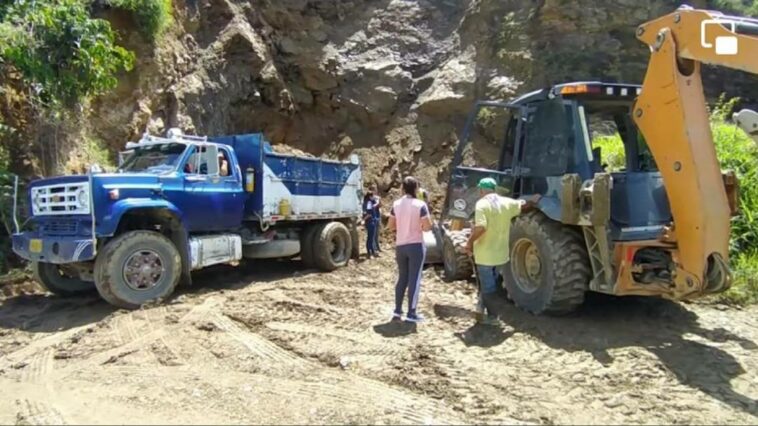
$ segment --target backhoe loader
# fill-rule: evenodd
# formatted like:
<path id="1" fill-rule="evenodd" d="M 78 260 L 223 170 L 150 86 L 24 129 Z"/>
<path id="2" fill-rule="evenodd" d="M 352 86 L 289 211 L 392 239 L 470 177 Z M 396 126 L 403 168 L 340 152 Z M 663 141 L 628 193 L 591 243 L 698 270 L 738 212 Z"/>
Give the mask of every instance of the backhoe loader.
<path id="1" fill-rule="evenodd" d="M 476 181 L 486 176 L 497 179 L 500 193 L 518 199 L 540 193 L 539 211 L 515 218 L 510 235 L 510 262 L 503 269 L 504 284 L 511 300 L 519 307 L 535 314 L 564 314 L 580 306 L 587 290 L 614 295 L 658 296 L 682 301 L 726 290 L 731 282 L 728 255 L 731 217 L 738 211 L 738 180 L 733 173 L 720 170 L 711 132 L 701 78 L 701 63 L 719 65 L 758 74 L 758 21 L 684 6 L 670 14 L 640 25 L 636 31 L 638 39 L 650 46 L 651 56 L 643 85 L 594 82 L 576 82 L 556 85 L 521 96 L 509 102 L 479 101 L 472 110 L 455 153 L 443 213 L 434 229 L 434 246 L 445 267 L 445 275 L 453 280 L 471 277 L 471 265 L 463 250 L 470 228 L 478 195 Z M 482 117 L 504 121 L 505 135 L 498 143 L 499 155 L 492 165 L 469 164 L 476 121 Z M 623 168 L 607 171 L 600 148 L 592 145 L 597 125 L 612 126 L 622 140 Z M 734 115 L 734 121 L 758 142 L 758 114 L 745 109 Z M 494 109 L 497 113 L 482 113 Z"/>

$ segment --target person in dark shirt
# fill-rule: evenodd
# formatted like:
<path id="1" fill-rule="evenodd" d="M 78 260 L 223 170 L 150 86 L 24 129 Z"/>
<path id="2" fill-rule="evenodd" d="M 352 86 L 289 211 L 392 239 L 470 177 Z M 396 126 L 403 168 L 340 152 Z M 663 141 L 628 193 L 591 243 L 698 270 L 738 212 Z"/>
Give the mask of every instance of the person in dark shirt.
<path id="1" fill-rule="evenodd" d="M 367 239 L 366 243 L 367 255 L 368 258 L 377 257 L 378 253 L 376 247 L 376 236 L 378 229 L 378 221 L 376 217 L 376 198 L 370 187 L 368 191 L 364 196 L 362 210 L 363 208 L 363 218 L 367 233 Z"/>
<path id="2" fill-rule="evenodd" d="M 381 205 L 381 199 L 379 196 L 376 185 L 372 184 L 369 188 L 369 192 L 373 195 L 374 206 L 373 216 L 375 220 L 376 227 L 376 231 L 374 234 L 374 250 L 377 255 L 381 252 L 380 237 L 381 232 L 382 228 Z"/>

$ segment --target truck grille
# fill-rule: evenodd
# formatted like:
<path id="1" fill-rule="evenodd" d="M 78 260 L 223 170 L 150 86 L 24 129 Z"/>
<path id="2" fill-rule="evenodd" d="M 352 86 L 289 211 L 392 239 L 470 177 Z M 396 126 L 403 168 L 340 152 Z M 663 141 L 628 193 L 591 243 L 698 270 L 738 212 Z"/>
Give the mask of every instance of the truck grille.
<path id="1" fill-rule="evenodd" d="M 40 230 L 43 235 L 56 236 L 70 236 L 78 234 L 78 221 L 74 220 L 54 220 L 52 221 L 48 221 L 40 225 Z"/>
<path id="2" fill-rule="evenodd" d="M 36 187 L 31 188 L 31 196 L 33 215 L 57 215 L 86 214 L 90 214 L 89 197 L 90 199 L 88 182 L 80 182 L 78 183 L 53 185 Z"/>

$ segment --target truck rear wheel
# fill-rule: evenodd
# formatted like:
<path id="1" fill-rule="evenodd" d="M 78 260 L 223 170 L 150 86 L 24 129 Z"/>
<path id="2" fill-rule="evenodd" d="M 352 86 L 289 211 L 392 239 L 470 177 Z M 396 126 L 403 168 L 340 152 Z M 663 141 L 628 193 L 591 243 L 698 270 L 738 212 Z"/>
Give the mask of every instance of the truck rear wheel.
<path id="1" fill-rule="evenodd" d="M 71 297 L 92 292 L 95 290 L 95 282 L 83 281 L 77 277 L 73 277 L 67 274 L 59 265 L 50 263 L 38 262 L 32 262 L 32 268 L 33 274 L 36 280 L 49 292 L 62 297 Z"/>
<path id="2" fill-rule="evenodd" d="M 181 261 L 179 252 L 172 242 L 162 234 L 151 231 L 131 231 L 117 237 L 108 243 L 96 259 L 95 268 L 95 282 L 99 293 L 107 301 L 116 306 L 129 309 L 136 309 L 147 302 L 165 298 L 172 294 L 179 280 L 181 273 Z"/>
<path id="3" fill-rule="evenodd" d="M 585 244 L 580 233 L 569 227 L 553 221 L 539 212 L 516 218 L 510 233 L 510 262 L 504 271 L 506 275 L 505 286 L 511 299 L 519 308 L 537 315 L 542 314 L 557 315 L 569 313 L 582 304 L 591 276 L 589 261 Z"/>
<path id="4" fill-rule="evenodd" d="M 471 232 L 470 228 L 458 231 L 449 231 L 444 234 L 443 241 L 443 258 L 445 275 L 444 276 L 446 281 L 451 281 L 467 279 L 473 275 L 473 266 L 471 261 L 469 255 L 465 253 L 465 247 Z"/>
<path id="5" fill-rule="evenodd" d="M 305 228 L 305 229 L 301 236 L 301 241 L 300 256 L 303 263 L 306 268 L 312 268 L 316 267 L 314 255 L 315 236 L 318 235 L 325 225 L 326 224 L 314 224 Z"/>
<path id="6" fill-rule="evenodd" d="M 351 259 L 358 260 L 360 257 L 360 235 L 357 226 L 354 224 L 352 224 L 349 229 L 350 233 L 352 247 L 351 254 Z"/>
<path id="7" fill-rule="evenodd" d="M 314 239 L 313 249 L 316 266 L 323 271 L 329 272 L 341 267 L 346 266 L 352 255 L 352 240 L 349 229 L 341 222 L 331 222 L 320 228 Z"/>

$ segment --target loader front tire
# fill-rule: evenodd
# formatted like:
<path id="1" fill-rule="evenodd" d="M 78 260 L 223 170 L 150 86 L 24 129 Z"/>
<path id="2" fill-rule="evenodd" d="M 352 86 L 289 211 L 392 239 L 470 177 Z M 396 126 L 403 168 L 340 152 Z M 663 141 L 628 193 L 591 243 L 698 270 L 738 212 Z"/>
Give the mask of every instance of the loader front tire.
<path id="1" fill-rule="evenodd" d="M 148 302 L 165 299 L 172 294 L 181 277 L 181 262 L 180 253 L 168 237 L 156 232 L 139 230 L 127 232 L 108 242 L 98 256 L 95 265 L 95 283 L 98 291 L 103 299 L 116 306 L 128 309 L 136 309 Z"/>
<path id="2" fill-rule="evenodd" d="M 443 239 L 443 247 L 444 279 L 449 282 L 459 280 L 467 279 L 471 277 L 473 273 L 473 266 L 469 255 L 465 251 L 465 247 L 471 232 L 470 228 L 458 231 L 449 231 L 444 234 Z"/>
<path id="3" fill-rule="evenodd" d="M 591 270 L 585 243 L 581 234 L 578 230 L 554 221 L 537 212 L 518 217 L 514 222 L 510 234 L 510 261 L 504 269 L 505 277 L 505 286 L 509 296 L 516 306 L 535 315 L 560 315 L 570 313 L 582 304 L 591 278 Z"/>

